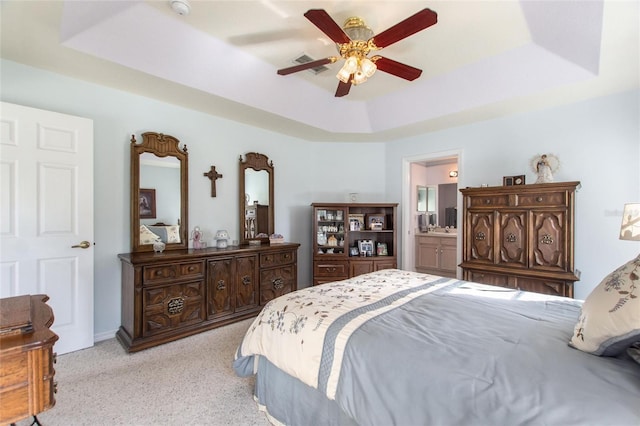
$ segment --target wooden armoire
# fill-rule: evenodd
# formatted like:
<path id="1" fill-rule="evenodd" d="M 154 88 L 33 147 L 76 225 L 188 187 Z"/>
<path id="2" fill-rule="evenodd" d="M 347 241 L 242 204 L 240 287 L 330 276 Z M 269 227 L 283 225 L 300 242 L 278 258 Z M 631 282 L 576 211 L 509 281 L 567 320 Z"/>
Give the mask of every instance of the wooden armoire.
<path id="1" fill-rule="evenodd" d="M 459 189 L 463 195 L 463 260 L 460 265 L 465 280 L 541 293 L 572 297 L 574 293 L 574 282 L 579 279 L 574 268 L 574 226 L 575 194 L 580 185 L 579 181 L 552 183 Z"/>

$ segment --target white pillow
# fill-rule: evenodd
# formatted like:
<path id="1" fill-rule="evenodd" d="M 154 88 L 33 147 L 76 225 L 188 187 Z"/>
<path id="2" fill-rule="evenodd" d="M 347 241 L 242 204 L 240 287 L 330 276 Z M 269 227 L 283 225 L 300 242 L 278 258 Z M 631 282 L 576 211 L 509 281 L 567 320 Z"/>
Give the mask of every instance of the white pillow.
<path id="1" fill-rule="evenodd" d="M 589 295 L 583 304 L 581 314 L 575 327 L 573 336 L 569 344 L 573 347 L 586 352 L 601 356 L 614 356 L 624 351 L 636 342 L 640 342 L 640 255 L 618 268 L 608 275 Z"/>
<path id="2" fill-rule="evenodd" d="M 161 240 L 160 236 L 157 235 L 150 230 L 144 225 L 140 225 L 140 244 L 143 245 L 152 244 Z"/>
<path id="3" fill-rule="evenodd" d="M 150 225 L 149 224 L 148 229 L 155 234 L 160 238 L 162 242 L 169 243 L 181 243 L 180 234 L 180 225 L 164 225 L 160 226 Z"/>

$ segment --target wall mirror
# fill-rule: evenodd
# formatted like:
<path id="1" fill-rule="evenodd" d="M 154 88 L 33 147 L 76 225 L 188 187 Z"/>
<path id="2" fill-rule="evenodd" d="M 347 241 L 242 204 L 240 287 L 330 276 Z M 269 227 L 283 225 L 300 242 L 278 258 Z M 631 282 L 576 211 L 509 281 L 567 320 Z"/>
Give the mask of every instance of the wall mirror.
<path id="1" fill-rule="evenodd" d="M 186 146 L 179 147 L 180 141 L 172 136 L 151 132 L 142 133 L 143 141 L 138 144 L 133 134 L 131 140 L 131 252 L 153 251 L 153 243 L 158 240 L 165 242 L 165 250 L 186 249 L 188 245 L 187 231 L 188 227 L 188 158 Z"/>
<path id="2" fill-rule="evenodd" d="M 254 152 L 246 153 L 245 160 L 240 155 L 239 180 L 239 221 L 240 227 L 239 234 L 241 243 L 245 244 L 252 240 L 256 240 L 259 234 L 270 235 L 274 233 L 274 171 L 273 164 L 266 155 Z"/>

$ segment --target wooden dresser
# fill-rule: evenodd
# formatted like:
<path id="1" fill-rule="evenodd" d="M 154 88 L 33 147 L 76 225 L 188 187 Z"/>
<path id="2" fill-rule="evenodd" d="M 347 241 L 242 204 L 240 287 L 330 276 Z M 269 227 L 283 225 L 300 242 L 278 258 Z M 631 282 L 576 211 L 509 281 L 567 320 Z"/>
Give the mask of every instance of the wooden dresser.
<path id="1" fill-rule="evenodd" d="M 579 279 L 574 270 L 574 222 L 575 194 L 580 182 L 561 182 L 540 184 L 460 189 L 463 195 L 463 261 L 460 266 L 463 270 L 463 279 L 483 283 L 554 295 L 573 297 L 573 284 Z"/>
<path id="2" fill-rule="evenodd" d="M 0 299 L 0 315 L 2 319 L 0 339 L 0 425 L 9 424 L 37 414 L 54 406 L 55 400 L 56 385 L 53 380 L 55 372 L 53 365 L 55 358 L 53 347 L 59 337 L 48 328 L 53 324 L 54 316 L 51 308 L 45 303 L 49 297 L 45 295 L 28 295 Z"/>
<path id="3" fill-rule="evenodd" d="M 174 250 L 161 253 L 140 253 L 120 254 L 122 269 L 122 301 L 121 324 L 116 336 L 127 351 L 133 352 L 255 316 L 266 303 L 274 298 L 297 289 L 297 243 L 280 243 L 269 245 L 231 247 L 222 249 L 212 248 L 197 250 Z"/>

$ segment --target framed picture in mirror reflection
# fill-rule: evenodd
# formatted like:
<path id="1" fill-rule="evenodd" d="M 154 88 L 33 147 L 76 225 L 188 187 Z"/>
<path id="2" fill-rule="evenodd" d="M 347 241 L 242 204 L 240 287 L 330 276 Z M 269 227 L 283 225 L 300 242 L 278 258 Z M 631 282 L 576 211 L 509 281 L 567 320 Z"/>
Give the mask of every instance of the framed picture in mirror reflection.
<path id="1" fill-rule="evenodd" d="M 142 187 L 139 191 L 139 217 L 142 219 L 156 219 L 156 196 L 155 189 L 142 189 Z"/>

